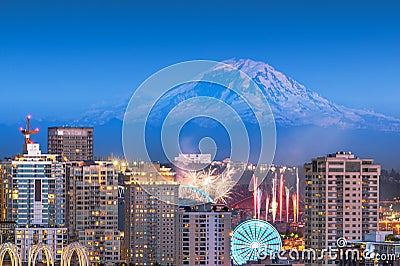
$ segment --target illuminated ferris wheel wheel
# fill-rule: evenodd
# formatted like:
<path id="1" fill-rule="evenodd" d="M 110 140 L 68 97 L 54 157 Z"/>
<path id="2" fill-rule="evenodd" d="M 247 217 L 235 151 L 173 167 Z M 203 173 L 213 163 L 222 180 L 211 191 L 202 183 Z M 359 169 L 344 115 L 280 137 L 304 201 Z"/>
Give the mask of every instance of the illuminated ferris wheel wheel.
<path id="1" fill-rule="evenodd" d="M 242 265 L 250 261 L 256 261 L 265 256 L 274 256 L 280 249 L 281 251 L 282 243 L 279 232 L 269 223 L 265 221 L 256 219 L 252 219 L 243 222 L 236 227 L 231 238 L 231 258 L 235 265 Z"/>

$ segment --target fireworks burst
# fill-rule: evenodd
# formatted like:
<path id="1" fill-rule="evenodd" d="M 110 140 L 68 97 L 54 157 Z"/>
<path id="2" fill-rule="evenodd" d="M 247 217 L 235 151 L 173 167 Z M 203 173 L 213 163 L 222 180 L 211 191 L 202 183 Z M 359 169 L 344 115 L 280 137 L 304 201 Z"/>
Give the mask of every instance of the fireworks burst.
<path id="1" fill-rule="evenodd" d="M 286 198 L 286 221 L 288 224 L 289 220 L 289 208 L 290 196 L 290 192 L 289 188 L 285 186 L 285 191 L 286 195 L 285 200 Z"/>
<path id="2" fill-rule="evenodd" d="M 267 193 L 266 200 L 266 210 L 265 219 L 267 222 L 268 218 L 269 209 L 270 201 L 270 197 Z"/>
<path id="3" fill-rule="evenodd" d="M 226 204 L 232 195 L 232 188 L 236 183 L 233 179 L 234 170 L 232 168 L 228 168 L 219 175 L 216 168 L 211 168 L 207 170 L 207 171 L 203 169 L 202 171 L 190 171 L 185 173 L 185 179 L 190 181 L 191 185 L 197 188 L 202 191 L 208 195 L 216 202 L 220 202 Z"/>
<path id="4" fill-rule="evenodd" d="M 298 212 L 297 199 L 298 197 L 296 193 L 292 195 L 292 199 L 293 209 L 294 222 L 297 222 L 298 218 L 297 214 Z"/>
<path id="5" fill-rule="evenodd" d="M 277 201 L 277 176 L 275 172 L 275 178 L 273 178 L 272 191 L 272 201 L 271 205 L 272 213 L 272 219 L 273 223 L 275 223 L 277 211 L 278 204 Z"/>

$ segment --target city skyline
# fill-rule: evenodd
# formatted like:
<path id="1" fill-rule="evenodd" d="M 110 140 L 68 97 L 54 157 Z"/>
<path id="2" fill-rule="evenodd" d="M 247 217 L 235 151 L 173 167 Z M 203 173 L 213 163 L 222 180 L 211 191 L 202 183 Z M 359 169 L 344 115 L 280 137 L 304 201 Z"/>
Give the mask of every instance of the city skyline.
<path id="1" fill-rule="evenodd" d="M 121 266 L 125 261 L 136 264 L 167 265 L 197 265 L 198 260 L 208 265 L 247 265 L 245 260 L 255 260 L 264 248 L 277 251 L 290 248 L 311 248 L 316 251 L 339 246 L 339 240 L 358 241 L 368 241 L 380 249 L 382 255 L 385 249 L 395 247 L 396 243 L 384 242 L 380 239 L 393 235 L 393 231 L 377 231 L 383 211 L 379 206 L 379 180 L 381 167 L 371 159 L 361 159 L 353 154 L 341 152 L 313 159 L 311 163 L 304 163 L 305 178 L 300 187 L 296 169 L 285 166 L 268 166 L 264 169 L 229 161 L 211 163 L 210 156 L 183 155 L 177 159 L 185 164 L 205 165 L 222 173 L 229 169 L 244 169 L 243 179 L 232 187 L 226 200 L 203 197 L 207 187 L 196 188 L 197 184 L 187 185 L 181 180 L 188 177 L 176 165 L 171 168 L 141 161 L 128 162 L 111 157 L 104 161 L 72 161 L 53 154 L 42 154 L 37 143 L 33 143 L 31 136 L 36 134 L 37 130 L 30 130 L 30 121 L 28 116 L 26 128 L 20 130 L 25 139 L 23 154 L 1 162 L 2 176 L 2 208 L 6 207 L 7 212 L 0 222 L 4 234 L 8 237 L 11 229 L 15 231 L 15 242 L 2 243 L 0 249 L 21 247 L 20 259 L 25 263 L 35 250 L 42 248 L 48 253 L 39 255 L 38 260 L 53 258 L 56 263 L 68 260 L 69 248 L 76 248 L 77 255 L 86 257 L 92 263 L 110 262 Z M 63 150 L 68 155 L 78 145 L 82 145 L 82 136 L 92 128 L 71 131 Z M 223 175 L 210 171 L 196 177 L 213 186 Z M 335 231 L 327 221 L 350 221 L 351 228 L 346 225 Z M 303 260 L 298 256 L 297 261 L 310 265 L 327 265 L 323 260 Z M 321 239 L 321 220 L 326 229 L 326 238 L 316 244 L 311 239 Z M 48 219 L 54 212 L 56 227 L 46 228 Z M 326 204 L 326 210 L 336 210 L 336 215 L 321 211 Z M 254 178 L 262 174 L 259 170 L 265 172 L 266 179 Z M 304 244 L 296 243 L 299 233 Z M 117 230 L 123 220 L 124 232 Z M 254 176 L 246 181 L 246 171 Z M 62 204 L 57 208 L 46 207 L 57 203 Z M 292 232 L 288 240 L 284 238 L 286 232 Z M 297 214 L 297 202 L 300 203 L 299 218 Z M 56 166 L 54 171 L 44 164 Z M 19 256 L 17 251 L 9 256 Z M 57 184 L 49 184 L 55 178 Z M 392 222 L 391 227 L 400 227 Z M 273 256 L 272 261 L 281 260 Z M 248 186 L 253 182 L 253 190 Z M 392 260 L 396 260 L 394 250 Z M 88 143 L 96 140 L 91 138 Z M 25 224 L 29 225 L 25 231 Z"/>
<path id="2" fill-rule="evenodd" d="M 45 1 L 0 2 L 0 265 L 23 266 L 45 265 L 50 266 L 245 266 L 268 265 L 308 266 L 351 265 L 358 266 L 400 266 L 400 63 L 400 1 L 380 1 L 255 0 L 249 1 L 127 1 Z"/>

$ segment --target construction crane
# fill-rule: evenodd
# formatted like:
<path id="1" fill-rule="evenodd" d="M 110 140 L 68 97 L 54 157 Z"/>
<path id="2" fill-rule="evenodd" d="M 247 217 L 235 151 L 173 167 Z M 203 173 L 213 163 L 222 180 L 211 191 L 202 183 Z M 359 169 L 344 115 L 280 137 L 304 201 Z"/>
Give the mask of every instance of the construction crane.
<path id="1" fill-rule="evenodd" d="M 31 115 L 28 115 L 26 119 L 26 125 L 25 129 L 21 127 L 20 130 L 22 134 L 25 138 L 25 144 L 33 144 L 33 142 L 30 138 L 30 135 L 37 134 L 38 134 L 39 130 L 38 128 L 31 130 L 30 127 L 30 123 Z"/>

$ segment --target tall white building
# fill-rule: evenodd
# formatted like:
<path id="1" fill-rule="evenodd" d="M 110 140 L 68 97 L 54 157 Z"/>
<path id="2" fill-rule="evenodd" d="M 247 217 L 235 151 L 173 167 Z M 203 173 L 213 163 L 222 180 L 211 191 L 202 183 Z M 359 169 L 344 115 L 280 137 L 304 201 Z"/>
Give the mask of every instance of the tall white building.
<path id="1" fill-rule="evenodd" d="M 38 130 L 29 130 L 29 121 L 30 117 L 27 118 L 27 129 L 21 130 L 25 137 L 25 142 L 23 146 L 23 154 L 15 157 L 11 163 L 11 174 L 6 182 L 8 195 L 7 200 L 7 218 L 15 222 L 15 238 L 16 244 L 21 250 L 22 261 L 27 261 L 29 248 L 35 244 L 42 243 L 51 246 L 54 252 L 54 257 L 57 262 L 61 259 L 60 251 L 67 242 L 67 237 L 65 225 L 65 205 L 66 201 L 65 170 L 65 165 L 57 155 L 42 154 L 39 145 L 34 143 L 30 139 L 30 134 L 36 134 Z"/>
<path id="2" fill-rule="evenodd" d="M 306 248 L 311 248 L 318 251 L 329 247 L 333 248 L 336 247 L 336 240 L 343 237 L 348 240 L 359 241 L 363 240 L 366 235 L 378 229 L 379 189 L 379 178 L 381 170 L 380 165 L 374 163 L 372 159 L 361 159 L 350 153 L 339 152 L 335 154 L 330 154 L 326 157 L 314 158 L 311 163 L 304 164 L 305 178 L 305 216 L 306 220 L 305 231 L 305 244 Z M 334 262 L 326 261 L 320 261 L 315 264 L 329 264 Z"/>
<path id="3" fill-rule="evenodd" d="M 221 265 L 230 266 L 230 243 L 231 221 L 231 214 L 225 206 L 211 205 L 200 205 L 194 208 L 184 208 L 179 210 L 176 215 L 176 256 L 176 265 L 180 266 L 187 265 L 191 266 L 200 265 Z"/>
<path id="4" fill-rule="evenodd" d="M 48 225 L 53 226 L 65 226 L 65 197 L 66 193 L 65 180 L 65 163 L 59 161 L 59 157 L 55 155 L 42 154 L 39 148 L 39 144 L 27 144 L 28 148 L 27 153 L 16 157 L 12 161 L 12 178 L 10 187 L 11 197 L 8 204 L 9 210 L 9 217 L 19 225 L 38 226 Z"/>

